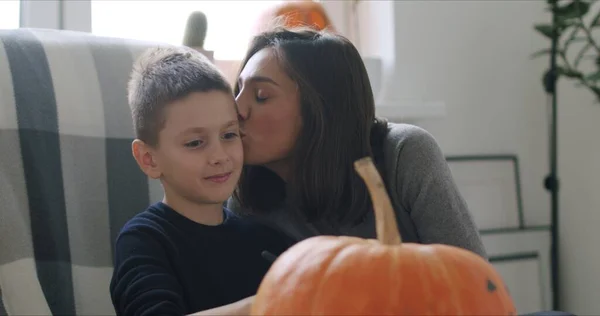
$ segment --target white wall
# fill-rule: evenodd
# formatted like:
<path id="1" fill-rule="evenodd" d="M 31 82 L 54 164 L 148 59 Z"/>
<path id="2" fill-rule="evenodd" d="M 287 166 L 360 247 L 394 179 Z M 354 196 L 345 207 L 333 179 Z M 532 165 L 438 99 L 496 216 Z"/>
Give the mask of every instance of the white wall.
<path id="1" fill-rule="evenodd" d="M 541 84 L 541 75 L 549 63 L 547 58 L 529 60 L 530 54 L 539 49 L 549 47 L 550 42 L 533 31 L 533 23 L 551 21 L 545 9 L 545 1 L 397 1 L 394 5 L 364 1 L 361 5 L 365 10 L 363 16 L 378 16 L 377 7 L 393 10 L 393 30 L 380 28 L 381 19 L 371 24 L 361 20 L 362 39 L 394 33 L 396 54 L 394 79 L 388 84 L 401 94 L 445 102 L 447 115 L 443 118 L 418 120 L 414 122 L 432 132 L 447 155 L 506 153 L 516 153 L 520 160 L 525 218 L 527 225 L 547 225 L 550 221 L 550 195 L 543 187 L 543 180 L 548 171 L 548 152 L 546 97 Z M 562 309 L 581 315 L 600 314 L 600 275 L 594 267 L 600 265 L 599 235 L 595 230 L 600 224 L 600 127 L 600 104 L 592 104 L 592 96 L 586 90 L 575 88 L 572 82 L 562 81 L 559 85 L 559 173 L 561 185 L 561 294 Z M 360 47 L 362 51 L 370 55 L 389 55 L 389 48 Z"/>
<path id="2" fill-rule="evenodd" d="M 597 269 L 600 264 L 600 203 L 600 106 L 588 93 L 568 82 L 562 82 L 559 86 L 559 148 L 559 173 L 561 177 L 561 190 L 560 201 L 561 213 L 560 238 L 562 274 L 562 296 L 566 307 L 580 315 L 600 315 L 600 274 Z"/>
<path id="3" fill-rule="evenodd" d="M 91 0 L 66 1 L 64 0 L 46 0 L 42 1 L 32 0 L 21 0 L 20 7 L 20 27 L 61 29 L 86 32 L 91 31 Z"/>
<path id="4" fill-rule="evenodd" d="M 547 46 L 548 42 L 532 31 L 533 20 L 544 20 L 543 3 L 531 1 L 512 2 L 508 1 L 405 1 L 396 3 L 395 18 L 402 23 L 396 24 L 396 46 L 402 59 L 398 63 L 394 85 L 399 93 L 444 101 L 447 108 L 446 118 L 416 122 L 435 134 L 447 154 L 517 153 L 521 161 L 525 216 L 526 224 L 533 225 L 549 223 L 549 198 L 542 185 L 543 178 L 547 172 L 546 98 L 541 85 L 541 75 L 548 62 L 543 58 L 531 62 L 529 55 L 536 50 Z"/>

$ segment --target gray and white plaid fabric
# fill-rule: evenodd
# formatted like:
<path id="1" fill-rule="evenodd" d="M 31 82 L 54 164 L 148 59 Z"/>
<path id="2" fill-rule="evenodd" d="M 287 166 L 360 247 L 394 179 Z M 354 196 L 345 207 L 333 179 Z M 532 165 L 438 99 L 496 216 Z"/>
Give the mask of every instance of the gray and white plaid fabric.
<path id="1" fill-rule="evenodd" d="M 115 238 L 125 221 L 162 197 L 159 183 L 150 180 L 140 171 L 132 157 L 130 148 L 133 132 L 130 114 L 126 99 L 126 84 L 134 60 L 141 52 L 157 43 L 98 37 L 85 33 L 66 31 L 34 29 L 0 30 L 0 291 L 1 297 L 0 314 L 17 315 L 114 315 L 108 289 L 112 269 L 112 248 Z"/>

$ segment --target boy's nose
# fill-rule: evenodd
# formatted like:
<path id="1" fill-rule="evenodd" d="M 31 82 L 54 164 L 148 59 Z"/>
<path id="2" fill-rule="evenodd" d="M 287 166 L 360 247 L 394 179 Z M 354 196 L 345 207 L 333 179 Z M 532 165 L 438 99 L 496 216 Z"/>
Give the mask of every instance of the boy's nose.
<path id="1" fill-rule="evenodd" d="M 229 160 L 229 157 L 221 144 L 218 144 L 214 146 L 214 147 L 209 158 L 209 163 L 213 165 L 217 165 L 225 163 Z"/>

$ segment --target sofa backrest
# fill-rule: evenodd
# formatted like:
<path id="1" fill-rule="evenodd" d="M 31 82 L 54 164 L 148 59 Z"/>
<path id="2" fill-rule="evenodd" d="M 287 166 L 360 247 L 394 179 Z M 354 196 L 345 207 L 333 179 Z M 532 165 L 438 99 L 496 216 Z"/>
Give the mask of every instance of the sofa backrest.
<path id="1" fill-rule="evenodd" d="M 112 249 L 115 238 L 124 223 L 151 203 L 162 198 L 160 184 L 149 180 L 139 169 L 131 155 L 131 143 L 134 134 L 126 94 L 126 85 L 134 59 L 147 48 L 159 44 L 139 41 L 99 37 L 80 32 L 38 29 L 0 30 L 0 289 L 1 295 L 0 314 L 17 315 L 109 315 L 114 313 L 109 294 L 109 284 L 112 271 Z"/>

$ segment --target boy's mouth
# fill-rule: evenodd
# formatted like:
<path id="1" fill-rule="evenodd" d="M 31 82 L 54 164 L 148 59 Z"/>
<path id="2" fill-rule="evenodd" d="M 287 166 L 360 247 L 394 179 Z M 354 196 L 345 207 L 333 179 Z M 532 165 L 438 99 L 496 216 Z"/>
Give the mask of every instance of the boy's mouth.
<path id="1" fill-rule="evenodd" d="M 229 178 L 231 174 L 231 172 L 226 172 L 228 173 L 222 173 L 207 177 L 204 179 L 217 183 L 221 183 L 226 182 Z"/>

